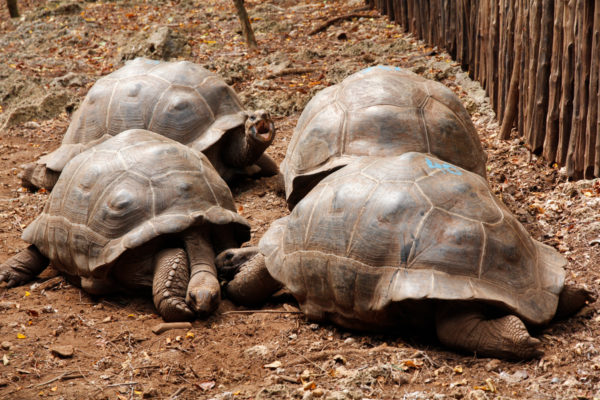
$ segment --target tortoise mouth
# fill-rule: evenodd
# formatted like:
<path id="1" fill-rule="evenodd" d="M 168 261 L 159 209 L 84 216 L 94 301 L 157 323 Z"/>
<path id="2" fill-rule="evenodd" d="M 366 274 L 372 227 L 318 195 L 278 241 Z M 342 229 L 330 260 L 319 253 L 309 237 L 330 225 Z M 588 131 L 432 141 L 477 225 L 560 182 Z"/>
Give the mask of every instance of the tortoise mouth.
<path id="1" fill-rule="evenodd" d="M 269 142 L 273 140 L 274 126 L 272 122 L 261 119 L 251 126 L 252 136 L 259 140 L 263 142 Z"/>

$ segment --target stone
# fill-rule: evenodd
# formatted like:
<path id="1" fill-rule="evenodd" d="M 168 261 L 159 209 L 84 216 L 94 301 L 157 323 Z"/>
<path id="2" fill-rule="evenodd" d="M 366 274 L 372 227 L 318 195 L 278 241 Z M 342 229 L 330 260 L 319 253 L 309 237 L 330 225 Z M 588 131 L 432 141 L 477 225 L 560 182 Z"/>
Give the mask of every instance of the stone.
<path id="1" fill-rule="evenodd" d="M 50 348 L 51 353 L 61 358 L 69 358 L 73 357 L 74 353 L 74 349 L 72 345 L 56 345 Z"/>

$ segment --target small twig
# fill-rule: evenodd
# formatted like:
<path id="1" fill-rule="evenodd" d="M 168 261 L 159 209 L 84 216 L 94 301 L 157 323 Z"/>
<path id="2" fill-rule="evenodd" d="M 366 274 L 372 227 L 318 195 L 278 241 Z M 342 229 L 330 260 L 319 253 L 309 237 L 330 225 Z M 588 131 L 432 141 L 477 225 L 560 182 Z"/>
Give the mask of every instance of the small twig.
<path id="1" fill-rule="evenodd" d="M 70 372 L 66 372 L 60 375 L 45 382 L 40 383 L 35 385 L 30 385 L 26 388 L 39 387 L 44 386 L 60 380 L 67 380 L 71 379 L 84 378 L 83 374 L 78 374 L 71 371 Z"/>
<path id="2" fill-rule="evenodd" d="M 124 382 L 122 383 L 118 383 L 106 385 L 107 388 L 111 387 L 126 386 L 133 386 L 138 385 L 138 382 Z"/>
<path id="3" fill-rule="evenodd" d="M 302 312 L 300 311 L 295 311 L 275 310 L 235 310 L 231 311 L 227 311 L 222 313 L 221 315 L 240 314 L 262 313 L 286 314 L 302 314 Z"/>
<path id="4" fill-rule="evenodd" d="M 310 73 L 314 72 L 318 69 L 314 68 L 307 67 L 305 68 L 285 68 L 280 71 L 274 72 L 266 76 L 267 79 L 269 79 L 286 75 L 294 75 Z"/>
<path id="5" fill-rule="evenodd" d="M 328 20 L 322 24 L 318 26 L 307 34 L 310 36 L 315 35 L 315 34 L 325 30 L 330 26 L 338 22 L 355 18 L 372 18 L 379 17 L 376 15 L 365 14 L 355 13 L 352 13 L 332 18 Z"/>
<path id="6" fill-rule="evenodd" d="M 290 377 L 292 376 L 281 375 L 277 375 L 277 377 L 283 381 L 285 381 L 291 383 L 300 383 L 298 378 Z"/>
<path id="7" fill-rule="evenodd" d="M 157 364 L 153 365 L 143 366 L 132 367 L 133 370 L 139 369 L 138 370 L 144 369 L 148 369 L 161 368 L 161 365 L 156 365 Z"/>
<path id="8" fill-rule="evenodd" d="M 170 322 L 168 323 L 160 323 L 156 325 L 151 329 L 153 333 L 158 335 L 166 331 L 173 329 L 191 329 L 193 325 L 189 322 Z"/>
<path id="9" fill-rule="evenodd" d="M 182 386 L 173 393 L 169 398 L 169 400 L 173 400 L 175 399 L 186 390 L 187 390 L 187 387 L 183 386 Z"/>
<path id="10" fill-rule="evenodd" d="M 323 372 L 326 373 L 327 371 L 313 361 L 308 358 L 305 356 L 290 349 L 291 352 L 300 356 L 300 358 L 302 358 L 312 364 Z M 298 364 L 302 362 L 300 362 L 295 363 Z M 294 364 L 290 364 L 288 365 L 292 365 Z"/>

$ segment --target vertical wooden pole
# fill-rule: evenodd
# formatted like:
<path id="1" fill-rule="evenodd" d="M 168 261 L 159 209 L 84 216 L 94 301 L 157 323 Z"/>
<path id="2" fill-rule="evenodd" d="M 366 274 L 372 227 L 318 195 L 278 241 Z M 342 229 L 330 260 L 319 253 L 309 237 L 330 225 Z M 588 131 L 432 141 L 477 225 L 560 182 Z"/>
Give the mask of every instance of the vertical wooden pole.
<path id="1" fill-rule="evenodd" d="M 506 102 L 506 107 L 501 125 L 500 138 L 505 140 L 509 138 L 512 128 L 514 125 L 517 114 L 517 108 L 519 101 L 519 85 L 521 69 L 522 45 L 522 34 L 515 34 L 515 54 L 511 74 L 509 87 Z M 523 20 L 523 14 L 522 9 L 519 5 L 515 26 L 522 26 Z"/>
<path id="2" fill-rule="evenodd" d="M 238 16 L 241 23 L 242 31 L 244 38 L 248 47 L 252 49 L 256 49 L 258 47 L 251 24 L 246 11 L 243 0 L 234 0 Z"/>
<path id="3" fill-rule="evenodd" d="M 590 158 L 586 154 L 589 140 L 586 136 L 586 131 L 587 109 L 589 93 L 589 78 L 591 35 L 591 29 L 593 18 L 590 7 L 591 3 L 587 0 L 577 0 L 576 9 L 575 42 L 577 45 L 575 49 L 575 82 L 573 102 L 573 119 L 566 164 L 568 176 L 577 179 L 583 177 L 591 168 L 585 164 L 585 160 Z"/>
<path id="4" fill-rule="evenodd" d="M 574 68 L 573 64 L 574 56 L 574 34 L 575 0 L 570 0 L 564 5 L 563 21 L 564 31 L 563 42 L 561 90 L 561 95 L 559 119 L 559 135 L 556 158 L 556 162 L 560 165 L 566 164 L 566 159 L 571 128 L 573 101 Z"/>
<path id="5" fill-rule="evenodd" d="M 542 150 L 546 131 L 546 116 L 548 108 L 549 87 L 548 84 L 549 80 L 552 51 L 552 45 L 554 0 L 542 0 L 541 9 L 541 19 L 539 29 L 539 45 L 537 61 L 537 65 L 535 69 L 535 90 L 530 103 L 534 106 L 528 111 L 531 113 L 530 122 L 530 130 L 528 136 L 530 148 L 532 152 L 538 152 Z"/>
<path id="6" fill-rule="evenodd" d="M 10 17 L 13 18 L 18 18 L 20 15 L 18 9 L 18 7 L 17 0 L 7 0 L 7 5 L 9 12 Z"/>
<path id="7" fill-rule="evenodd" d="M 546 161 L 550 163 L 556 161 L 559 132 L 559 118 L 560 112 L 561 90 L 563 47 L 563 39 L 564 29 L 563 25 L 565 0 L 554 0 L 554 13 L 553 36 L 551 63 L 551 71 L 549 81 L 549 94 L 548 109 L 546 123 L 546 134 L 544 139 L 543 152 L 543 156 Z"/>

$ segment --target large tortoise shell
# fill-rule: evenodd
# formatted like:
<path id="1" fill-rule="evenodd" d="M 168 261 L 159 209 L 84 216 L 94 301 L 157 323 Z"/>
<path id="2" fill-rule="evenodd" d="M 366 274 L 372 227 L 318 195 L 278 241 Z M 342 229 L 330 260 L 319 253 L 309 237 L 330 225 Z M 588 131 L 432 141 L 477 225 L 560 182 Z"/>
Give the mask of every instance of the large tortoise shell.
<path id="1" fill-rule="evenodd" d="M 378 66 L 366 69 L 349 76 L 340 83 L 322 90 L 312 98 L 301 115 L 281 166 L 288 204 L 292 207 L 324 176 L 361 156 L 394 156 L 410 151 L 430 153 L 446 161 L 485 176 L 486 156 L 470 117 L 455 94 L 441 83 L 425 79 L 405 69 L 387 66 Z"/>
<path id="2" fill-rule="evenodd" d="M 98 141 L 107 136 L 113 136 L 127 129 L 146 129 L 160 134 L 201 151 L 205 150 L 215 143 L 230 129 L 244 125 L 246 117 L 242 104 L 233 90 L 221 78 L 196 64 L 187 61 L 163 62 L 139 58 L 129 62 L 125 66 L 98 80 L 92 87 L 76 112 L 59 148 L 40 160 L 51 170 L 61 171 L 68 161 L 90 142 Z"/>
<path id="3" fill-rule="evenodd" d="M 265 257 L 268 271 L 292 292 L 308 316 L 318 319 L 331 319 L 343 325 L 357 326 L 347 322 L 358 320 L 376 326 L 398 322 L 389 311 L 403 301 L 440 300 L 455 300 L 488 302 L 517 314 L 530 323 L 546 323 L 553 317 L 564 282 L 564 258 L 554 249 L 534 240 L 510 212 L 490 191 L 484 178 L 425 154 L 410 152 L 400 156 L 383 158 L 362 158 L 323 179 L 293 210 L 291 214 L 275 222 L 261 240 L 259 245 Z"/>
<path id="4" fill-rule="evenodd" d="M 249 224 L 237 213 L 230 190 L 203 154 L 165 137 L 149 131 L 135 129 L 123 132 L 73 158 L 67 165 L 50 195 L 42 214 L 25 229 L 21 238 L 35 246 L 61 271 L 74 276 L 105 277 L 113 263 L 127 250 L 137 248 L 160 236 L 179 233 L 193 226 L 204 224 L 229 226 L 240 244 L 250 239 Z"/>

